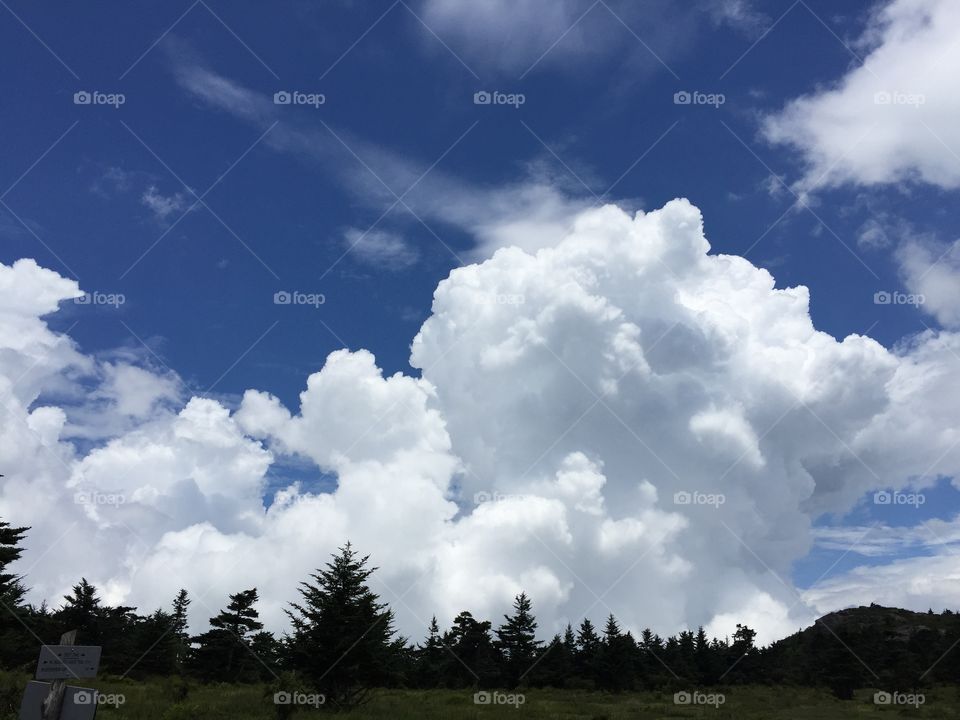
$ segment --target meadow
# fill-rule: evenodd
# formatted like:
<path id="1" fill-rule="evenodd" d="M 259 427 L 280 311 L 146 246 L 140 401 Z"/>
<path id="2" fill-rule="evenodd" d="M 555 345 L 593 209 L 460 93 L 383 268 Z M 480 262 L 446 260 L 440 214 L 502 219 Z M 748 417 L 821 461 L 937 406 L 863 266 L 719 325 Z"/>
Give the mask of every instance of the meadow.
<path id="1" fill-rule="evenodd" d="M 347 716 L 360 720 L 389 718 L 400 720 L 480 718 L 513 718 L 581 720 L 650 720 L 666 718 L 710 718 L 714 720 L 836 720 L 874 718 L 916 718 L 941 719 L 960 718 L 960 691 L 954 687 L 928 689 L 920 706 L 877 706 L 873 701 L 873 690 L 862 689 L 852 701 L 835 700 L 827 691 L 790 687 L 737 686 L 710 691 L 724 693 L 722 705 L 676 705 L 672 694 L 656 692 L 614 693 L 549 689 L 524 691 L 523 703 L 477 705 L 471 692 L 454 690 L 382 690 L 374 692 L 369 702 Z M 190 685 L 184 699 L 176 684 L 162 679 L 151 682 L 107 679 L 88 683 L 104 694 L 122 695 L 125 701 L 119 706 L 102 705 L 97 714 L 98 719 L 151 720 L 275 720 L 278 716 L 269 685 Z M 15 720 L 19 704 L 18 688 L 22 689 L 28 678 L 7 673 L 0 678 L 0 720 Z M 306 706 L 297 710 L 293 717 L 303 719 L 328 713 Z"/>

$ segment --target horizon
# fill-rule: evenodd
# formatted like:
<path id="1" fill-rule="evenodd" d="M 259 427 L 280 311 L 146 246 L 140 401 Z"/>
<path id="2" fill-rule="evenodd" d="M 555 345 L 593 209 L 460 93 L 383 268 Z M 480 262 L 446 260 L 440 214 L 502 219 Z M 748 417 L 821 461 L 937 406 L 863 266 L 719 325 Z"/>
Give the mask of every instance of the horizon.
<path id="1" fill-rule="evenodd" d="M 0 39 L 8 77 L 0 219 L 0 521 L 31 528 L 17 564 L 31 603 L 55 605 L 84 576 L 109 604 L 166 609 L 181 586 L 191 592 L 190 625 L 202 629 L 232 593 L 256 586 L 266 629 L 280 633 L 295 587 L 349 540 L 378 567 L 370 586 L 394 610 L 400 634 L 420 640 L 433 614 L 445 629 L 462 609 L 496 623 L 522 591 L 532 599 L 542 639 L 589 618 L 598 628 L 610 613 L 635 636 L 647 626 L 664 637 L 702 626 L 711 637 L 731 637 L 741 621 L 767 646 L 833 611 L 876 604 L 922 612 L 960 609 L 960 394 L 959 99 L 950 85 L 960 14 L 947 0 L 883 0 L 837 8 L 825 0 L 706 0 L 696 3 L 535 0 L 514 7 L 445 0 L 257 6 L 199 0 L 174 9 L 153 1 L 122 8 L 47 8 L 3 3 Z"/>

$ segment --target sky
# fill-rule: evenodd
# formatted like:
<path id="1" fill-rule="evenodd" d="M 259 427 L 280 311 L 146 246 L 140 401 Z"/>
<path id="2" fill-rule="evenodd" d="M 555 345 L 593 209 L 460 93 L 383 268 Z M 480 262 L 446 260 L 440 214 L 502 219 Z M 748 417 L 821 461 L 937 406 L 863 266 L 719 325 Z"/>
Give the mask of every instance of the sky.
<path id="1" fill-rule="evenodd" d="M 55 604 L 83 574 L 108 599 L 152 611 L 188 587 L 196 626 L 215 614 L 230 593 L 256 585 L 267 626 L 281 632 L 297 584 L 349 539 L 378 566 L 373 588 L 395 609 L 400 630 L 419 639 L 433 614 L 445 625 L 462 609 L 496 619 L 522 590 L 531 596 L 545 637 L 586 616 L 667 634 L 700 624 L 721 637 L 745 621 L 768 643 L 833 610 L 873 602 L 922 610 L 960 607 L 960 413 L 960 209 L 960 101 L 951 72 L 960 60 L 960 7 L 949 0 L 858 2 L 731 0 L 472 0 L 197 2 L 53 7 L 7 0 L 0 3 L 4 98 L 0 128 L 0 518 L 32 528 L 21 565 L 33 601 Z"/>

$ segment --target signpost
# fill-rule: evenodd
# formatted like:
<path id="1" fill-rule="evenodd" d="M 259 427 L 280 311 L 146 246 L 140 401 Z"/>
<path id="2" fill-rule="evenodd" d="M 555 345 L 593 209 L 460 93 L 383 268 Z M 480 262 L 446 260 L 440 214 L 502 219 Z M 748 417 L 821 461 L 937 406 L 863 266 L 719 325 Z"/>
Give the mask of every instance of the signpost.
<path id="1" fill-rule="evenodd" d="M 100 658 L 101 648 L 97 646 L 77 646 L 64 644 L 57 646 L 42 646 L 36 673 L 36 680 L 62 680 L 88 678 L 92 678 L 96 676 Z"/>
<path id="2" fill-rule="evenodd" d="M 69 679 L 92 678 L 96 676 L 100 660 L 101 648 L 97 646 L 75 646 L 77 630 L 64 633 L 58 646 L 41 646 L 36 673 L 37 680 L 28 684 L 21 706 L 19 720 L 94 720 L 98 701 L 96 690 L 67 686 L 65 681 Z M 42 682 L 50 679 L 52 683 Z"/>

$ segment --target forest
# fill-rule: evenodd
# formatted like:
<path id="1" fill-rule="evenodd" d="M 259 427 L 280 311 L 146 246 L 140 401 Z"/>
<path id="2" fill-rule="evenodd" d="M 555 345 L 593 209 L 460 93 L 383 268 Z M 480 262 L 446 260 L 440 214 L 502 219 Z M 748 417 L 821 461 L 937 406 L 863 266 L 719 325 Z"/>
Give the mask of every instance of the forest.
<path id="1" fill-rule="evenodd" d="M 618 693 L 656 690 L 674 693 L 708 693 L 710 688 L 755 685 L 823 688 L 839 700 L 850 700 L 859 687 L 904 694 L 956 682 L 960 674 L 960 616 L 951 611 L 920 613 L 874 606 L 833 613 L 801 632 L 766 647 L 757 647 L 753 629 L 741 624 L 730 638 L 709 638 L 702 627 L 664 638 L 646 628 L 635 636 L 610 615 L 599 625 L 587 618 L 548 639 L 539 635 L 533 599 L 522 593 L 515 598 L 511 612 L 496 623 L 462 611 L 443 629 L 433 617 L 420 640 L 401 637 L 395 629 L 393 611 L 370 589 L 368 579 L 377 570 L 348 543 L 300 585 L 287 608 L 291 628 L 279 637 L 266 630 L 259 618 L 257 588 L 239 589 L 229 597 L 204 632 L 193 632 L 188 623 L 189 591 L 182 588 L 165 606 L 142 615 L 137 608 L 104 604 L 96 587 L 82 577 L 56 608 L 26 603 L 26 579 L 13 573 L 11 566 L 20 556 L 28 529 L 0 521 L 0 664 L 4 670 L 31 673 L 41 644 L 55 644 L 63 631 L 78 630 L 78 644 L 102 646 L 101 675 L 134 680 L 166 679 L 185 694 L 190 684 L 264 684 L 279 697 L 321 698 L 326 710 L 348 710 L 364 703 L 374 689 L 468 689 L 473 692 L 541 688 Z"/>

